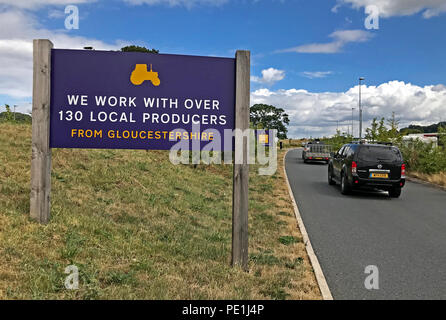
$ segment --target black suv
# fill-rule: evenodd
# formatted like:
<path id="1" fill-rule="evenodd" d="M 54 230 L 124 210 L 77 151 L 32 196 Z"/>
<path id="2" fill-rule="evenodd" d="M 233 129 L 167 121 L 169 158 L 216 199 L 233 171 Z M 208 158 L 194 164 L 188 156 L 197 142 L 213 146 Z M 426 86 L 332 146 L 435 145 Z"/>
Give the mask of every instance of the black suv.
<path id="1" fill-rule="evenodd" d="M 390 197 L 397 198 L 401 195 L 401 191 L 405 184 L 405 165 L 400 151 L 397 147 L 393 146 L 378 144 L 353 144 L 345 144 L 332 158 L 329 163 L 328 170 L 328 181 L 330 185 L 334 185 L 338 181 L 341 185 L 341 190 L 342 194 L 347 194 L 354 189 L 364 187 L 369 187 L 389 191 Z"/>

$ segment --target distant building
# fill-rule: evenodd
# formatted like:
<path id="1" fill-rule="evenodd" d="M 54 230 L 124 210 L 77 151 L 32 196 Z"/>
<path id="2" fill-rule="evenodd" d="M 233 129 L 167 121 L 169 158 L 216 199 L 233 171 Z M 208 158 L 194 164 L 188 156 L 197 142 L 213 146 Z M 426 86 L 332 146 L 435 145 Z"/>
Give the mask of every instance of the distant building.
<path id="1" fill-rule="evenodd" d="M 432 143 L 434 147 L 437 147 L 438 145 L 438 138 L 440 134 L 438 133 L 422 133 L 418 134 L 410 134 L 406 136 L 403 137 L 403 141 L 405 142 L 416 141 L 421 141 L 425 143 Z"/>

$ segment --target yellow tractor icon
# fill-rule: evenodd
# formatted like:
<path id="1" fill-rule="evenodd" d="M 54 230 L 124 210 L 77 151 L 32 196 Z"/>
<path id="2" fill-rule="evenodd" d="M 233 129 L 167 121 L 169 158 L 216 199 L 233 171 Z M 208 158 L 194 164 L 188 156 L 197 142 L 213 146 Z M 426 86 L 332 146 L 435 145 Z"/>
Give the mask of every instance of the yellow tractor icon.
<path id="1" fill-rule="evenodd" d="M 130 79 L 132 84 L 140 86 L 144 81 L 151 81 L 151 83 L 155 86 L 159 86 L 160 84 L 160 80 L 158 74 L 158 72 L 154 72 L 152 69 L 152 65 L 150 65 L 150 71 L 147 70 L 147 64 L 136 64 L 135 68 L 132 72 Z"/>

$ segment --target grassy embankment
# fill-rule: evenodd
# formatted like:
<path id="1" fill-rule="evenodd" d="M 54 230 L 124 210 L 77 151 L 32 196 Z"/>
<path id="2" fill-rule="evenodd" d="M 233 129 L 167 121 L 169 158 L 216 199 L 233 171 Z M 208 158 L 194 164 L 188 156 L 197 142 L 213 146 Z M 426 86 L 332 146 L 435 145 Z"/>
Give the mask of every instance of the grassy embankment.
<path id="1" fill-rule="evenodd" d="M 256 167 L 252 166 L 250 177 L 250 260 L 248 273 L 230 267 L 231 232 L 232 166 L 174 166 L 168 160 L 168 152 L 117 150 L 79 150 L 53 149 L 52 192 L 52 220 L 44 227 L 28 219 L 31 146 L 31 125 L 0 123 L 0 299 L 281 299 L 320 299 L 320 294 L 298 230 L 284 180 L 281 160 L 285 152 L 279 153 L 279 168 L 274 176 L 258 176 Z M 64 288 L 64 269 L 73 263 L 80 269 L 80 290 L 70 291 Z"/>

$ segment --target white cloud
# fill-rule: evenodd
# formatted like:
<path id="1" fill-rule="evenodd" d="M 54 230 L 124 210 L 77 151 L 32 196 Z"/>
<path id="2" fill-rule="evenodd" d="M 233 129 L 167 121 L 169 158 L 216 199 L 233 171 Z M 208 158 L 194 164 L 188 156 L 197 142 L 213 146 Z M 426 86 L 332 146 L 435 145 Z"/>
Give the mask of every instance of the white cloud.
<path id="1" fill-rule="evenodd" d="M 265 84 L 270 85 L 272 85 L 279 81 L 283 80 L 285 77 L 285 71 L 272 68 L 267 68 L 269 69 L 262 70 L 262 77 L 251 76 L 251 81 L 253 82 Z"/>
<path id="2" fill-rule="evenodd" d="M 74 5 L 88 2 L 92 2 L 96 0 L 0 0 L 0 6 L 3 5 L 14 7 L 16 7 L 26 9 L 36 9 L 44 6 L 53 5 Z"/>
<path id="3" fill-rule="evenodd" d="M 338 0 L 338 4 L 332 9 L 335 13 L 340 4 L 348 4 L 357 9 L 372 5 L 379 7 L 380 17 L 404 16 L 412 15 L 421 12 L 425 18 L 436 16 L 446 11 L 446 0 Z"/>
<path id="4" fill-rule="evenodd" d="M 336 53 L 340 52 L 346 44 L 350 43 L 359 42 L 365 42 L 371 39 L 373 35 L 370 32 L 362 30 L 338 30 L 329 35 L 329 37 L 333 38 L 333 42 L 323 43 L 316 43 L 308 44 L 286 49 L 277 52 L 286 52 L 309 53 L 323 53 L 327 54 Z"/>
<path id="5" fill-rule="evenodd" d="M 316 71 L 314 72 L 306 71 L 301 73 L 302 76 L 311 79 L 320 78 L 324 78 L 334 73 L 331 71 Z"/>
<path id="6" fill-rule="evenodd" d="M 123 0 L 126 2 L 133 5 L 140 5 L 144 4 L 153 5 L 158 5 L 179 6 L 192 7 L 196 5 L 217 5 L 217 6 L 225 3 L 229 1 L 230 0 Z"/>
<path id="7" fill-rule="evenodd" d="M 261 103 L 270 104 L 285 109 L 290 116 L 290 123 L 289 132 L 291 137 L 300 137 L 306 135 L 320 136 L 334 134 L 339 120 L 340 128 L 347 131 L 351 123 L 352 108 L 355 108 L 355 120 L 358 119 L 358 85 L 345 92 L 326 92 L 318 93 L 295 89 L 273 91 L 265 88 L 257 90 L 251 93 L 251 104 Z M 394 110 L 401 122 L 401 126 L 406 126 L 411 123 L 428 124 L 444 120 L 446 112 L 446 85 L 434 85 L 422 87 L 400 81 L 392 81 L 376 86 L 362 86 L 362 98 L 364 109 L 364 118 L 366 127 L 374 117 L 389 117 Z M 357 136 L 358 125 L 355 121 L 355 131 Z"/>
<path id="8" fill-rule="evenodd" d="M 0 19 L 2 26 L 0 30 L 0 94 L 7 95 L 16 98 L 23 98 L 32 96 L 32 39 L 42 38 L 49 39 L 53 42 L 55 48 L 80 49 L 86 46 L 92 46 L 96 49 L 109 50 L 116 50 L 125 44 L 118 42 L 112 44 L 104 43 L 103 41 L 77 36 L 71 36 L 68 32 L 62 31 L 53 31 L 41 28 L 34 16 L 25 12 L 16 10 L 0 12 Z"/>
<path id="9" fill-rule="evenodd" d="M 63 10 L 59 10 L 53 9 L 48 12 L 48 17 L 52 19 L 58 19 L 65 18 L 67 16 Z"/>
<path id="10" fill-rule="evenodd" d="M 0 9 L 2 5 L 4 6 L 15 7 L 23 9 L 29 9 L 31 10 L 38 9 L 45 6 L 57 6 L 74 5 L 93 2 L 98 0 L 0 0 Z M 198 5 L 212 5 L 216 6 L 224 4 L 231 0 L 122 0 L 131 5 L 141 5 L 145 4 L 150 5 L 165 5 L 173 7 L 178 6 L 183 6 L 189 8 Z"/>

